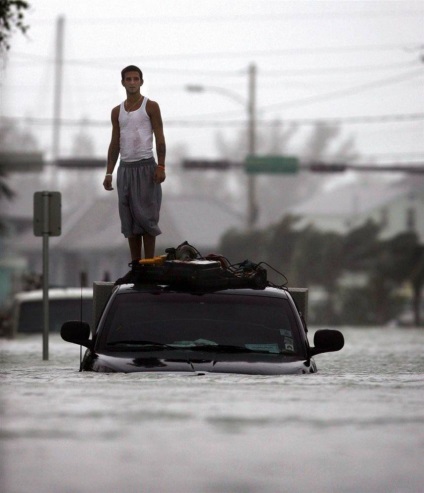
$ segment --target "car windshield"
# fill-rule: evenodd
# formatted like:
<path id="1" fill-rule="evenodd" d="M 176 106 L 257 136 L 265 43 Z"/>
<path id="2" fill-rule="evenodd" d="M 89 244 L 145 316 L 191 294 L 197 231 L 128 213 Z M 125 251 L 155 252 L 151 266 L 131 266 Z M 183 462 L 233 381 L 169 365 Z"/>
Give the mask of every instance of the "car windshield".
<path id="1" fill-rule="evenodd" d="M 273 297 L 215 293 L 202 294 L 178 293 L 172 292 L 150 293 L 139 292 L 117 295 L 105 321 L 99 343 L 111 350 L 169 350 L 182 349 L 194 351 L 255 352 L 273 354 L 293 354 L 298 352 L 298 334 L 294 317 L 291 308 L 286 299 Z"/>

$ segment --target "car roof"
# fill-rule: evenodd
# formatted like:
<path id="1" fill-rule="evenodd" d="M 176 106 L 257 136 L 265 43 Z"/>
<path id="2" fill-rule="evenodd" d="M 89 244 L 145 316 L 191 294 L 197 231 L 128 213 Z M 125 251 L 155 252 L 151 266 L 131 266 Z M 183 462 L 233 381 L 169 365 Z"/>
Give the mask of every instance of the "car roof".
<path id="1" fill-rule="evenodd" d="M 213 290 L 211 289 L 190 289 L 176 288 L 165 285 L 151 284 L 124 284 L 117 287 L 117 294 L 122 294 L 138 292 L 153 292 L 159 289 L 174 292 L 198 294 L 199 293 L 224 294 L 233 295 L 260 296 L 270 297 L 288 298 L 288 291 L 285 289 L 271 287 L 267 287 L 263 289 L 243 288 L 233 288 Z"/>

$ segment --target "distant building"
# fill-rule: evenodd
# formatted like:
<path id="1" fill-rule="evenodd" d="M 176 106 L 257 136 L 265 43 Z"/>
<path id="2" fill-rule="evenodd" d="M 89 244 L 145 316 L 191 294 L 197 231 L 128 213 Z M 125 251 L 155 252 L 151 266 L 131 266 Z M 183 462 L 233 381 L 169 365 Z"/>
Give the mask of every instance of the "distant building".
<path id="1" fill-rule="evenodd" d="M 94 280 L 114 280 L 127 272 L 130 259 L 127 241 L 121 233 L 116 193 L 81 193 L 81 190 L 75 190 L 75 194 L 81 196 L 77 201 L 69 191 L 62 198 L 62 236 L 49 238 L 50 260 L 49 264 L 50 284 L 58 286 L 79 286 L 81 282 L 89 286 Z M 33 236 L 33 192 L 47 189 L 36 174 L 27 174 L 13 177 L 9 185 L 17 192 L 14 201 L 1 200 L 0 218 L 7 224 L 9 235 L 0 239 L 0 305 L 11 292 L 20 289 L 18 278 L 24 273 L 42 273 L 42 238 Z M 175 247 L 186 240 L 197 248 L 202 254 L 215 253 L 222 235 L 228 230 L 245 224 L 244 216 L 231 210 L 213 198 L 194 196 L 175 196 L 165 193 L 161 211 L 160 226 L 163 232 L 157 239 L 156 254 L 164 254 L 167 247 Z"/>
<path id="2" fill-rule="evenodd" d="M 126 240 L 120 232 L 116 193 L 105 193 L 101 187 L 101 176 L 94 177 L 80 171 L 56 176 L 57 189 L 65 188 L 62 198 L 62 236 L 50 238 L 50 283 L 59 286 L 78 286 L 82 283 L 89 286 L 95 280 L 113 280 L 123 275 L 128 269 L 129 251 Z M 366 180 L 335 188 L 283 211 L 301 217 L 299 227 L 311 224 L 323 231 L 332 231 L 343 234 L 371 219 L 381 226 L 381 238 L 388 238 L 405 231 L 414 231 L 424 244 L 424 177 L 411 175 L 405 178 L 389 181 L 380 179 L 372 181 L 368 175 Z M 41 173 L 17 173 L 10 176 L 8 184 L 17 193 L 14 201 L 0 200 L 0 217 L 7 226 L 9 235 L 0 237 L 0 306 L 10 293 L 19 289 L 22 274 L 42 273 L 42 239 L 33 235 L 33 195 L 35 191 L 50 189 Z M 195 246 L 202 254 L 215 253 L 223 234 L 233 228 L 239 229 L 245 225 L 245 217 L 213 198 L 193 195 L 175 196 L 166 191 L 163 201 L 160 223 L 163 234 L 157 238 L 156 254 L 163 254 L 168 247 L 174 247 L 186 240 Z"/>
<path id="3" fill-rule="evenodd" d="M 411 175 L 405 178 L 389 182 L 381 180 L 377 182 L 368 180 L 359 181 L 330 190 L 328 192 L 313 196 L 311 199 L 289 209 L 288 213 L 302 217 L 297 227 L 313 224 L 318 230 L 335 232 L 343 234 L 363 224 L 368 220 L 372 220 L 381 227 L 381 238 L 389 238 L 406 231 L 414 232 L 418 235 L 420 242 L 424 244 L 424 178 L 420 175 Z"/>

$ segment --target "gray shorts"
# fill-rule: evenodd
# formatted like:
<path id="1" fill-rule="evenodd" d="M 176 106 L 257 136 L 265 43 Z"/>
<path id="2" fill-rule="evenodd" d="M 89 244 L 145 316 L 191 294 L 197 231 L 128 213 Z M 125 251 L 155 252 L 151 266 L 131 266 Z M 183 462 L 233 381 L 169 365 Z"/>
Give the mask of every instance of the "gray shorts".
<path id="1" fill-rule="evenodd" d="M 125 162 L 121 161 L 117 173 L 117 186 L 119 206 L 119 213 L 121 221 L 121 232 L 126 238 L 138 235 L 151 234 L 149 235 L 156 236 L 162 233 L 158 225 L 162 196 L 161 184 L 156 184 L 153 179 L 156 166 L 155 158 L 141 160 L 136 162 Z"/>

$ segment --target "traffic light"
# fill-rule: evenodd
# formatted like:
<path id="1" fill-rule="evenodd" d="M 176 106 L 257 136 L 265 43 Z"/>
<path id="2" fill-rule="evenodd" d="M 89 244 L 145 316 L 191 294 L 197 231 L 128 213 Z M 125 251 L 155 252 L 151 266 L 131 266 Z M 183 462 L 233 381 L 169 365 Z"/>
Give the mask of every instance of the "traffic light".
<path id="1" fill-rule="evenodd" d="M 311 163 L 308 167 L 309 171 L 314 172 L 321 173 L 325 173 L 344 172 L 347 170 L 347 166 L 348 165 L 339 163 L 337 164 L 329 164 L 323 163 L 317 162 L 319 163 Z"/>
<path id="2" fill-rule="evenodd" d="M 5 171 L 10 172 L 35 172 L 42 171 L 44 166 L 44 161 L 42 152 L 0 152 L 0 165 L 4 167 Z"/>
<path id="3" fill-rule="evenodd" d="M 183 169 L 190 170 L 211 170 L 226 171 L 235 164 L 230 161 L 226 160 L 211 160 L 199 159 L 195 160 L 189 159 L 184 159 L 182 164 Z"/>
<path id="4" fill-rule="evenodd" d="M 81 158 L 60 158 L 56 160 L 56 164 L 58 167 L 70 169 L 81 168 L 85 169 L 92 168 L 106 168 L 106 159 L 102 158 Z"/>

